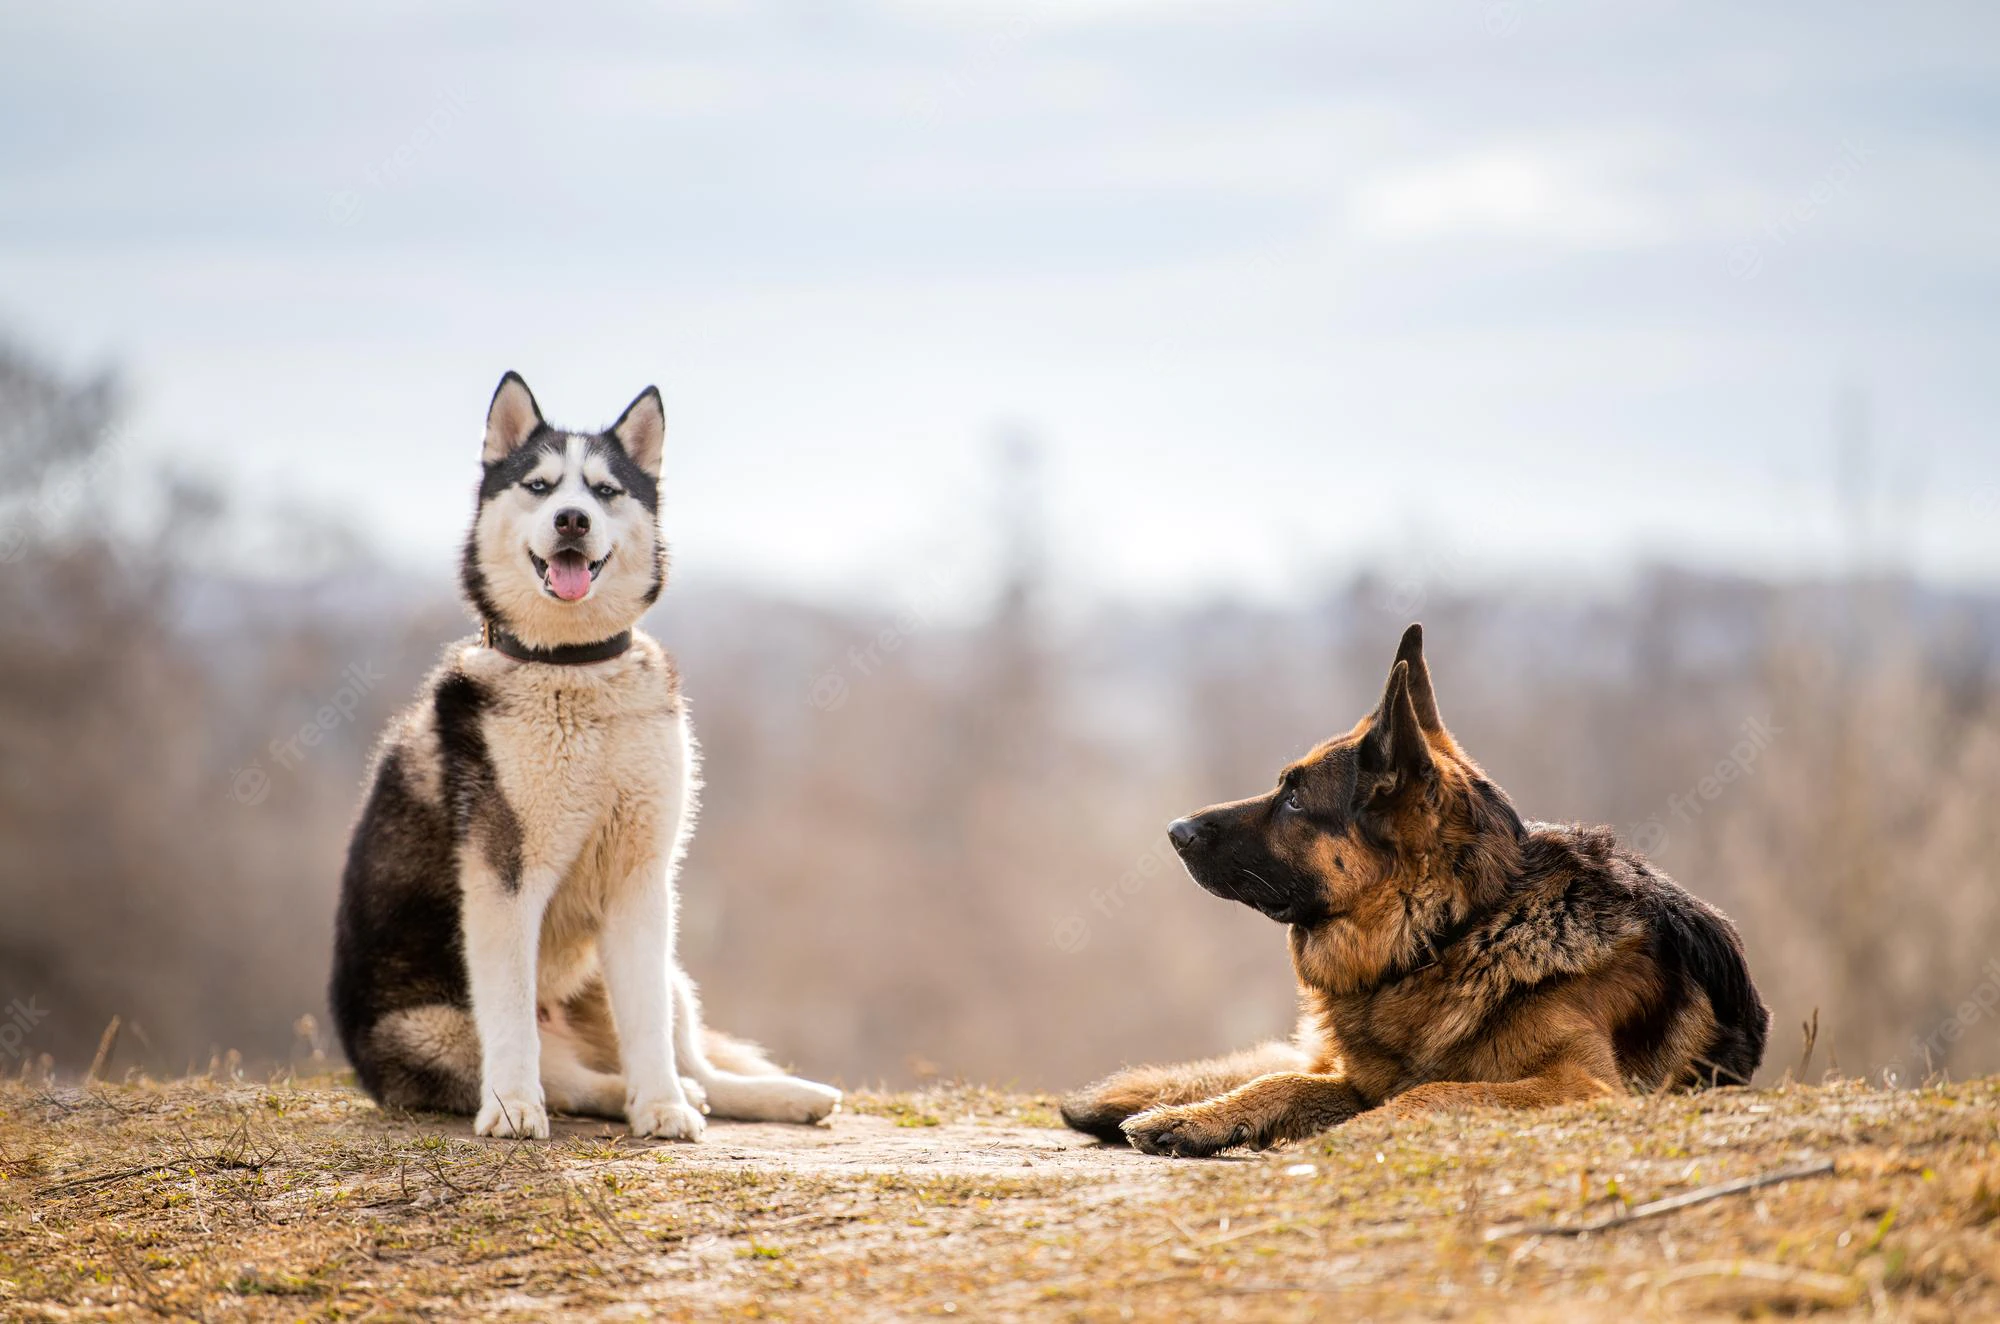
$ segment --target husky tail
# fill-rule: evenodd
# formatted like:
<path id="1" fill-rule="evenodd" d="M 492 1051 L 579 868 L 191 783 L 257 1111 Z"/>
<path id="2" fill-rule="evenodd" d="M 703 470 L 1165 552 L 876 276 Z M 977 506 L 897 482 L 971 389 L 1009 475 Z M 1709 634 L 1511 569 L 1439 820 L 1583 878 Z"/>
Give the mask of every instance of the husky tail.
<path id="1" fill-rule="evenodd" d="M 675 1008 L 673 1017 L 676 1059 L 680 1069 L 706 1098 L 707 1110 L 717 1117 L 751 1121 L 818 1122 L 836 1109 L 842 1097 L 838 1089 L 787 1075 L 755 1044 L 704 1028 L 697 993 L 685 971 L 674 972 Z"/>

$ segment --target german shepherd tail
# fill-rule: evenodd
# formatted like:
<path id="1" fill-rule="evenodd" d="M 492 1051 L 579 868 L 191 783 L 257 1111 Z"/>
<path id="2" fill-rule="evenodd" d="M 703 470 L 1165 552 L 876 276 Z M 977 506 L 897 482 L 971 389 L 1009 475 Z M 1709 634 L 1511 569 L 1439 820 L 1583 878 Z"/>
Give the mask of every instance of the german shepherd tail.
<path id="1" fill-rule="evenodd" d="M 1694 1064 L 1698 1086 L 1747 1085 L 1764 1058 L 1770 1014 L 1755 988 L 1739 937 L 1727 919 L 1718 911 L 1681 889 L 1668 887 L 1651 892 L 1647 897 L 1653 908 L 1649 930 L 1649 952 L 1664 975 L 1678 974 L 1706 994 L 1716 1026 L 1706 1053 L 1697 1055 Z"/>

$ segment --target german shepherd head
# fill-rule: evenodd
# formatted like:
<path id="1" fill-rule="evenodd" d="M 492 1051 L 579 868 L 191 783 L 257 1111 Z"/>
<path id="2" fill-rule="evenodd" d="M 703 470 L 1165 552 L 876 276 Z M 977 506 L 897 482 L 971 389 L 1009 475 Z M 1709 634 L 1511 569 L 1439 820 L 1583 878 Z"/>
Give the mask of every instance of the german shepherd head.
<path id="1" fill-rule="evenodd" d="M 1204 809 L 1171 823 L 1168 837 L 1196 882 L 1218 897 L 1238 901 L 1290 927 L 1294 962 L 1300 976 L 1313 986 L 1335 994 L 1369 987 L 1422 960 L 1439 936 L 1496 900 L 1519 865 L 1523 823 L 1503 792 L 1462 752 L 1442 723 L 1422 648 L 1422 626 L 1412 624 L 1404 635 L 1379 705 L 1345 734 L 1328 741 L 1282 771 L 1275 788 L 1261 795 Z"/>
<path id="2" fill-rule="evenodd" d="M 491 401 L 486 423 L 477 511 L 463 551 L 461 579 L 466 598 L 482 619 L 534 647 L 586 644 L 606 639 L 632 627 L 657 599 L 665 583 L 666 553 L 657 516 L 664 434 L 663 410 L 658 389 L 647 386 L 611 427 L 599 432 L 570 432 L 547 424 L 531 392 L 519 374 L 505 374 Z"/>

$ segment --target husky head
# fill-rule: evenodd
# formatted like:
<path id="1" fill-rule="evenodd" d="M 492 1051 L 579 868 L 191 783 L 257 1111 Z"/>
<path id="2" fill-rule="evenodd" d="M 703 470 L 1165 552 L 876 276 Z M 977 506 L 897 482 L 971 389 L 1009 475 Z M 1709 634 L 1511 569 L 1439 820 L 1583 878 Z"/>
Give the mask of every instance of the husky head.
<path id="1" fill-rule="evenodd" d="M 1492 900 L 1518 866 L 1522 824 L 1511 804 L 1443 727 L 1423 651 L 1420 625 L 1406 631 L 1379 705 L 1349 732 L 1324 743 L 1282 771 L 1276 788 L 1258 796 L 1204 809 L 1170 824 L 1169 839 L 1197 884 L 1221 898 L 1238 901 L 1292 928 L 1294 960 L 1317 988 L 1351 987 L 1378 977 L 1450 925 Z"/>
<path id="2" fill-rule="evenodd" d="M 461 578 L 468 601 L 481 616 L 533 647 L 596 642 L 631 627 L 656 600 L 665 582 L 665 548 L 658 524 L 658 486 L 664 435 L 663 409 L 657 388 L 647 386 L 608 430 L 570 433 L 547 425 L 523 378 L 509 371 L 496 389 L 487 417 L 477 512 L 464 549 Z"/>

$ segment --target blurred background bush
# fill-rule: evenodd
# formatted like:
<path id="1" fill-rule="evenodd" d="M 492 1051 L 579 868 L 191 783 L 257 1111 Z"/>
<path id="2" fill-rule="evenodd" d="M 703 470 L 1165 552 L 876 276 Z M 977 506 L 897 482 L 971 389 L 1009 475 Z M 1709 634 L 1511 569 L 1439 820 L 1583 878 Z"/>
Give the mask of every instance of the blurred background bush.
<path id="1" fill-rule="evenodd" d="M 124 1023 L 109 1069 L 196 1070 L 233 1048 L 257 1068 L 314 1052 L 336 880 L 372 737 L 466 621 L 452 587 L 486 396 L 503 368 L 523 370 L 556 421 L 596 425 L 651 379 L 667 389 L 673 587 L 647 624 L 680 653 L 709 781 L 684 881 L 684 952 L 717 1021 L 847 1084 L 951 1074 L 1039 1087 L 1285 1031 L 1293 1008 L 1281 932 L 1187 882 L 1160 831 L 1179 812 L 1267 787 L 1278 767 L 1373 704 L 1401 626 L 1423 619 L 1447 721 L 1530 816 L 1611 823 L 1738 920 L 1778 1020 L 1769 1073 L 1799 1064 L 1800 1024 L 1818 1014 L 1817 1074 L 2000 1070 L 2000 591 L 1993 190 L 1998 16 L 1979 6 L 1826 7 L 1808 21 L 1722 8 L 1470 2 L 1342 14 L 1304 3 L 869 3 L 329 11 L 81 9 L 0 15 L 0 520 L 0 1057 L 83 1070 L 113 1014 Z"/>

